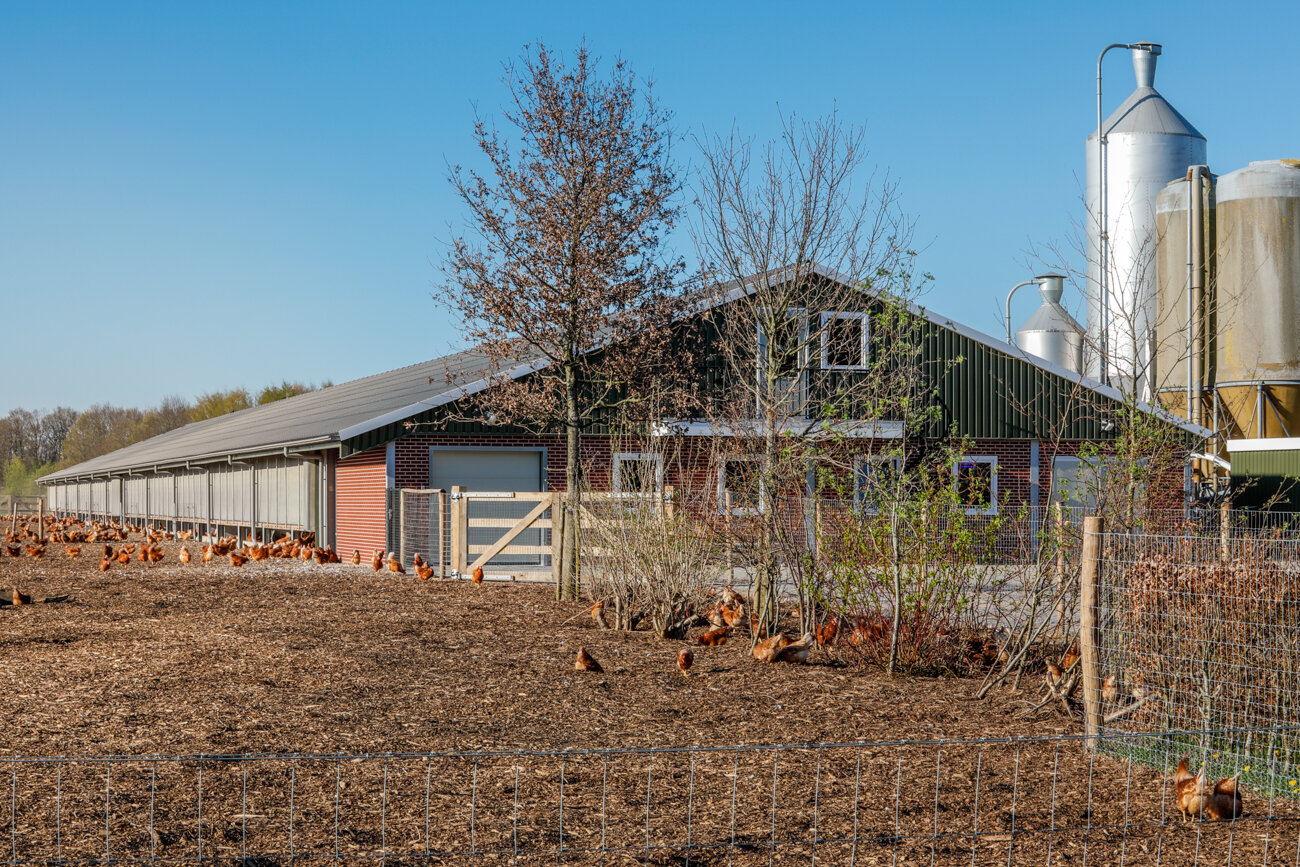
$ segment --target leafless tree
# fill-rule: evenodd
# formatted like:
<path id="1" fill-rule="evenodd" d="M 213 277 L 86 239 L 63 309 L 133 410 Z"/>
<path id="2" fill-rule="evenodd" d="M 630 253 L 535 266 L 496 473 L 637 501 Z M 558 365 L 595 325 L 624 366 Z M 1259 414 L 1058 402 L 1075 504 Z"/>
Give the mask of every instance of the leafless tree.
<path id="1" fill-rule="evenodd" d="M 882 293 L 904 296 L 914 294 L 912 236 L 914 223 L 900 211 L 895 182 L 868 170 L 864 131 L 833 116 L 810 121 L 785 116 L 780 139 L 759 147 L 735 133 L 703 140 L 696 198 L 700 211 L 692 229 L 709 284 L 719 286 L 711 317 L 726 386 L 715 389 L 709 413 L 728 428 L 726 445 L 753 462 L 746 482 L 757 502 L 736 525 L 748 529 L 755 578 L 755 612 L 770 626 L 777 616 L 775 586 L 782 568 L 778 549 L 783 515 L 777 504 L 789 494 L 803 491 L 808 456 L 800 442 L 833 417 L 864 418 L 854 405 L 855 393 L 880 385 L 868 376 L 840 376 L 835 368 L 861 368 L 869 364 L 864 321 L 837 315 L 866 310 L 864 297 Z M 833 359 L 827 353 L 847 352 L 850 357 Z"/>
<path id="2" fill-rule="evenodd" d="M 593 420 L 644 398 L 658 371 L 668 368 L 667 341 L 680 299 L 677 289 L 684 264 L 664 251 L 664 239 L 679 217 L 679 184 L 670 159 L 670 118 L 621 59 L 603 76 L 587 47 L 581 45 L 568 65 L 542 44 L 527 48 L 520 62 L 505 66 L 511 102 L 503 115 L 518 137 L 513 144 L 494 126 L 480 119 L 473 132 L 489 171 L 453 166 L 449 179 L 468 209 L 472 235 L 454 238 L 445 264 L 441 298 L 464 319 L 464 333 L 490 360 L 495 383 L 474 406 L 502 422 L 541 431 L 563 431 L 567 445 L 567 489 L 559 596 L 578 597 L 577 540 L 581 478 L 580 441 Z M 533 374 L 515 379 L 506 373 L 521 364 L 533 365 Z"/>

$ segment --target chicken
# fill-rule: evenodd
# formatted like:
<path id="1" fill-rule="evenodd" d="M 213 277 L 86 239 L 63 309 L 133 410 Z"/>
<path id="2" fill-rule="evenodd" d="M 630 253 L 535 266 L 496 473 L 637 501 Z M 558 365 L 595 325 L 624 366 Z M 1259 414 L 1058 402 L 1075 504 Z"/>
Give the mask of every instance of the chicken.
<path id="1" fill-rule="evenodd" d="M 406 571 L 397 557 L 395 553 L 390 552 L 388 555 L 387 568 L 390 573 L 401 574 L 406 574 Z"/>
<path id="2" fill-rule="evenodd" d="M 24 594 L 15 587 L 12 592 L 12 604 L 16 606 L 27 604 L 31 604 L 33 600 L 31 596 Z"/>
<path id="3" fill-rule="evenodd" d="M 796 642 L 788 643 L 777 652 L 775 661 L 803 664 L 807 662 L 814 640 L 812 632 L 807 632 Z"/>
<path id="4" fill-rule="evenodd" d="M 131 559 L 131 552 L 124 548 L 118 550 L 116 557 L 118 563 L 124 565 L 129 564 Z"/>
<path id="5" fill-rule="evenodd" d="M 24 546 L 26 551 L 29 556 L 35 559 L 39 559 L 42 558 L 45 552 L 45 548 L 43 544 L 39 544 L 35 546 Z"/>
<path id="6" fill-rule="evenodd" d="M 19 545 L 13 544 L 7 544 L 5 549 L 9 556 L 14 558 L 21 557 L 22 549 Z"/>
<path id="7" fill-rule="evenodd" d="M 179 551 L 178 558 L 182 564 L 188 564 L 191 560 L 191 555 L 187 547 L 183 545 Z"/>
<path id="8" fill-rule="evenodd" d="M 1071 646 L 1067 651 L 1061 662 L 1061 668 L 1066 672 L 1075 664 L 1079 657 L 1077 642 Z"/>
<path id="9" fill-rule="evenodd" d="M 692 666 L 694 657 L 692 651 L 688 649 L 681 649 L 677 656 L 677 666 L 684 676 L 689 676 L 689 670 Z"/>
<path id="10" fill-rule="evenodd" d="M 78 545 L 65 545 L 65 551 L 69 559 L 76 558 L 80 553 L 82 548 Z"/>
<path id="11" fill-rule="evenodd" d="M 724 606 L 722 602 L 718 602 L 707 611 L 705 616 L 711 625 L 716 628 L 723 628 L 727 626 L 724 618 L 723 611 Z"/>
<path id="12" fill-rule="evenodd" d="M 436 570 L 430 564 L 423 563 L 416 565 L 415 570 L 417 576 L 420 581 L 429 581 L 433 576 Z"/>
<path id="13" fill-rule="evenodd" d="M 476 566 L 472 574 L 471 579 L 474 584 L 479 585 L 483 582 L 484 574 L 481 566 Z"/>
<path id="14" fill-rule="evenodd" d="M 110 569 L 112 561 L 109 557 L 103 557 L 100 562 L 99 566 L 100 572 L 106 572 Z"/>
<path id="15" fill-rule="evenodd" d="M 354 549 L 354 552 L 351 558 L 351 565 L 361 565 L 361 554 L 359 549 Z"/>
<path id="16" fill-rule="evenodd" d="M 746 601 L 744 597 L 737 593 L 730 587 L 723 585 L 720 590 L 724 604 L 728 606 L 735 607 L 744 606 Z"/>
<path id="17" fill-rule="evenodd" d="M 599 599 L 590 607 L 590 615 L 599 628 L 607 628 L 607 624 L 605 619 L 604 612 L 605 604 L 603 599 Z"/>
<path id="18" fill-rule="evenodd" d="M 329 554 L 325 549 L 313 547 L 311 554 L 312 558 L 317 565 L 324 565 L 329 562 Z"/>
<path id="19" fill-rule="evenodd" d="M 588 671 L 599 673 L 603 672 L 603 668 L 597 660 L 589 654 L 585 646 L 580 644 L 574 666 L 575 670 Z"/>
<path id="20" fill-rule="evenodd" d="M 827 646 L 833 644 L 838 633 L 839 622 L 837 617 L 832 617 L 824 623 L 817 629 L 816 638 L 816 643 L 820 646 Z"/>
<path id="21" fill-rule="evenodd" d="M 204 545 L 203 552 L 201 559 L 201 561 L 204 565 L 214 559 L 215 555 L 214 547 L 211 545 Z"/>
<path id="22" fill-rule="evenodd" d="M 696 638 L 697 645 L 705 646 L 718 646 L 725 643 L 730 633 L 730 629 L 725 626 L 721 626 L 709 630 L 703 633 Z"/>
<path id="23" fill-rule="evenodd" d="M 1204 770 L 1193 776 L 1187 766 L 1187 756 L 1183 756 L 1174 774 L 1174 786 L 1178 805 L 1184 819 L 1199 817 L 1212 820 L 1232 820 L 1242 815 L 1243 809 L 1241 794 L 1238 790 L 1238 780 L 1236 776 L 1220 780 L 1210 788 Z"/>
<path id="24" fill-rule="evenodd" d="M 165 553 L 162 547 L 156 544 L 150 549 L 149 556 L 149 562 L 153 563 L 160 562 L 164 559 Z"/>
<path id="25" fill-rule="evenodd" d="M 247 562 L 248 558 L 235 551 L 229 551 L 228 556 L 229 562 L 232 567 L 242 567 Z"/>
<path id="26" fill-rule="evenodd" d="M 383 552 L 379 550 L 374 550 L 371 560 L 371 566 L 374 572 L 382 571 L 383 566 Z"/>
<path id="27" fill-rule="evenodd" d="M 423 564 L 423 560 L 419 552 L 415 552 L 413 559 L 413 567 L 417 569 Z"/>
<path id="28" fill-rule="evenodd" d="M 753 657 L 761 662 L 770 663 L 777 661 L 781 651 L 792 643 L 790 639 L 781 633 L 777 634 L 755 645 L 752 651 Z"/>
<path id="29" fill-rule="evenodd" d="M 1062 678 L 1064 673 L 1060 666 L 1048 659 L 1046 662 L 1048 680 L 1053 685 L 1057 684 Z"/>
<path id="30" fill-rule="evenodd" d="M 1118 696 L 1117 679 L 1113 674 L 1106 677 L 1102 683 L 1101 692 L 1103 700 L 1108 703 L 1116 703 Z"/>
<path id="31" fill-rule="evenodd" d="M 721 611 L 724 624 L 729 627 L 736 628 L 745 622 L 746 618 L 746 611 L 743 604 L 732 606 L 724 604 Z"/>

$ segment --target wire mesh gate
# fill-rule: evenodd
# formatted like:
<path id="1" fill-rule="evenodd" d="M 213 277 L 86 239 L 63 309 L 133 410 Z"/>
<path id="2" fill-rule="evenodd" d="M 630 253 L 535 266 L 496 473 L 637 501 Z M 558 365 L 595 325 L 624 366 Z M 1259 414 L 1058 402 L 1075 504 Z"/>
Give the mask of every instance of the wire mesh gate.
<path id="1" fill-rule="evenodd" d="M 1272 790 L 1248 791 L 1245 816 L 1234 822 L 1180 822 L 1169 780 L 1162 772 L 1082 750 L 1079 737 L 866 742 L 794 746 L 340 755 L 11 758 L 1 764 L 9 797 L 0 799 L 0 858 L 9 863 L 336 861 L 462 864 L 482 859 L 520 863 L 762 864 L 799 862 L 985 864 L 1123 863 L 1126 856 L 1149 864 L 1292 863 L 1300 854 L 1300 811 L 1293 799 Z M 1108 752 L 1145 748 L 1143 735 L 1127 735 L 1109 745 Z M 1228 738 L 1246 733 L 1186 733 Z"/>

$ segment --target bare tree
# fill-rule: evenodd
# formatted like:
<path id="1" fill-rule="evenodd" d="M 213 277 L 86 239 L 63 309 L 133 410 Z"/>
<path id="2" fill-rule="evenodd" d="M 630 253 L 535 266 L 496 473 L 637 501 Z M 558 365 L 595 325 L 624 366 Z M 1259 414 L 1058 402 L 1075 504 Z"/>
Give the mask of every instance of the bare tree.
<path id="1" fill-rule="evenodd" d="M 712 320 L 726 381 L 709 411 L 728 428 L 728 446 L 751 463 L 745 472 L 751 500 L 737 525 L 747 529 L 756 581 L 754 607 L 766 625 L 776 622 L 775 588 L 782 566 L 778 549 L 783 515 L 777 505 L 786 495 L 803 491 L 808 455 L 799 442 L 832 418 L 864 418 L 854 405 L 855 394 L 880 385 L 859 374 L 869 365 L 865 299 L 876 293 L 912 294 L 916 287 L 911 274 L 913 224 L 899 209 L 895 183 L 866 171 L 865 132 L 832 116 L 810 122 L 784 117 L 781 138 L 759 148 L 735 133 L 703 142 L 698 184 L 699 219 L 693 228 L 700 259 L 721 295 L 714 299 Z"/>
<path id="2" fill-rule="evenodd" d="M 519 136 L 513 145 L 484 120 L 475 125 L 475 139 L 491 170 L 486 173 L 454 166 L 450 180 L 467 207 L 474 237 L 455 237 L 444 269 L 443 298 L 465 320 L 465 335 L 489 357 L 495 382 L 476 405 L 502 422 L 542 431 L 563 431 L 567 445 L 566 482 L 568 491 L 559 596 L 578 598 L 577 520 L 581 485 L 580 439 L 595 418 L 639 400 L 667 358 L 664 347 L 676 312 L 682 261 L 663 252 L 663 239 L 677 221 L 679 184 L 671 163 L 669 118 L 621 59 L 605 76 L 598 74 L 599 61 L 582 45 L 568 66 L 541 43 L 505 70 L 512 103 L 503 115 Z M 531 364 L 536 372 L 518 380 L 505 374 L 518 364 Z"/>

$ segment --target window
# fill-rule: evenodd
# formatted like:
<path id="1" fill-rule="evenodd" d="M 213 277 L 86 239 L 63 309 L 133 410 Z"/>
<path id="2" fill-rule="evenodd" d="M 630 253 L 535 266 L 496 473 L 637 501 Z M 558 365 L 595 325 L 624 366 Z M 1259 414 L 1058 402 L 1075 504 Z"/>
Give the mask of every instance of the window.
<path id="1" fill-rule="evenodd" d="M 719 512 L 726 515 L 728 504 L 732 515 L 755 514 L 762 512 L 765 507 L 765 499 L 760 477 L 760 464 L 756 457 L 725 458 L 719 465 L 718 482 Z"/>
<path id="2" fill-rule="evenodd" d="M 634 495 L 659 494 L 663 488 L 663 462 L 662 455 L 656 453 L 623 452 L 614 454 L 613 471 L 613 490 L 615 494 Z"/>
<path id="3" fill-rule="evenodd" d="M 828 312 L 822 314 L 820 339 L 821 347 L 821 368 L 825 370 L 861 370 L 867 367 L 868 355 L 869 319 L 867 313 L 855 312 Z"/>
<path id="4" fill-rule="evenodd" d="M 997 515 L 997 458 L 993 456 L 963 456 L 954 467 L 954 482 L 956 489 L 958 505 L 964 507 L 968 515 Z"/>
<path id="5" fill-rule="evenodd" d="M 856 501 L 867 513 L 874 514 L 893 497 L 898 496 L 897 488 L 902 472 L 902 459 L 897 456 L 867 456 L 856 459 Z"/>

